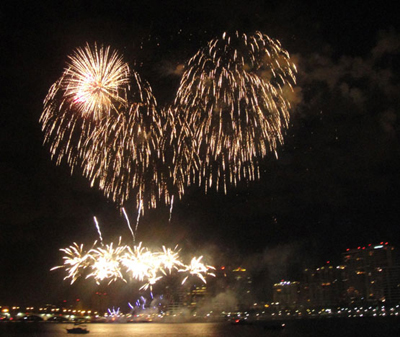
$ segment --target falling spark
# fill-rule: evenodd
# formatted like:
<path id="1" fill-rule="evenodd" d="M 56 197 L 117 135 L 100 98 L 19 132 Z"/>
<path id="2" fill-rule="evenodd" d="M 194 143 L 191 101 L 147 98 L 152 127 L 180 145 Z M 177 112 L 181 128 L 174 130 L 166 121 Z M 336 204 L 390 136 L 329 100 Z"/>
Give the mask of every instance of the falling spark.
<path id="1" fill-rule="evenodd" d="M 212 40 L 189 60 L 173 103 L 159 110 L 150 85 L 124 61 L 122 55 L 108 47 L 87 44 L 84 48 L 77 48 L 72 54 L 62 75 L 50 88 L 44 102 L 44 108 L 40 120 L 45 137 L 44 143 L 49 144 L 51 155 L 58 165 L 65 159 L 72 172 L 78 170 L 95 186 L 120 206 L 133 196 L 138 214 L 134 233 L 137 232 L 140 217 L 146 208 L 155 208 L 161 202 L 170 206 L 169 222 L 171 221 L 175 195 L 181 199 L 188 185 L 197 184 L 204 187 L 205 192 L 212 187 L 228 192 L 228 185 L 236 186 L 240 180 L 253 181 L 260 178 L 260 160 L 270 153 L 277 155 L 277 146 L 283 142 L 283 130 L 288 127 L 290 103 L 285 92 L 293 87 L 297 70 L 288 53 L 279 42 L 259 32 L 252 35 L 236 33 L 232 34 L 224 33 L 221 38 Z"/>
<path id="2" fill-rule="evenodd" d="M 44 108 L 40 120 L 45 137 L 44 142 L 50 145 L 51 156 L 59 166 L 64 159 L 71 168 L 71 173 L 78 169 L 90 182 L 91 186 L 96 186 L 109 198 L 121 206 L 132 196 L 136 197 L 137 208 L 140 200 L 146 199 L 146 207 L 156 207 L 156 202 L 164 192 L 163 187 L 151 182 L 158 180 L 158 166 L 160 142 L 162 137 L 162 119 L 157 110 L 157 103 L 149 84 L 140 77 L 138 73 L 131 69 L 118 52 L 112 51 L 109 47 L 95 45 L 76 49 L 71 56 L 63 74 L 51 87 L 44 101 Z"/>
<path id="3" fill-rule="evenodd" d="M 185 124 L 185 133 L 193 139 L 192 144 L 195 154 L 189 162 L 191 175 L 187 184 L 196 182 L 207 190 L 213 186 L 217 189 L 222 188 L 227 194 L 227 184 L 235 185 L 242 179 L 253 181 L 258 179 L 259 161 L 269 153 L 276 153 L 277 145 L 283 142 L 282 129 L 288 127 L 290 103 L 284 94 L 287 86 L 290 90 L 295 82 L 296 67 L 290 60 L 289 53 L 281 47 L 280 43 L 259 32 L 248 36 L 237 32 L 232 36 L 224 32 L 221 39 L 212 39 L 206 47 L 199 50 L 189 61 L 182 77 L 175 101 L 175 120 Z"/>
<path id="4" fill-rule="evenodd" d="M 124 215 L 127 222 L 128 227 L 132 235 L 133 241 L 134 244 L 135 242 L 135 235 L 132 229 L 129 219 L 124 207 L 122 209 Z"/>
<path id="5" fill-rule="evenodd" d="M 81 271 L 87 268 L 91 264 L 92 260 L 92 256 L 89 254 L 83 251 L 83 243 L 79 247 L 77 243 L 75 243 L 70 247 L 63 249 L 59 249 L 66 254 L 63 258 L 64 260 L 64 266 L 57 266 L 50 269 L 53 270 L 60 268 L 65 268 L 68 273 L 64 280 L 70 278 L 71 280 L 71 284 L 73 284 L 81 274 Z M 94 245 L 97 243 L 95 241 Z"/>
<path id="6" fill-rule="evenodd" d="M 182 284 L 184 284 L 190 275 L 194 275 L 198 277 L 205 283 L 206 283 L 205 275 L 209 275 L 215 277 L 215 274 L 208 271 L 211 269 L 215 270 L 214 266 L 206 265 L 201 262 L 202 256 L 198 257 L 198 258 L 194 257 L 192 258 L 191 263 L 183 268 L 178 270 L 180 272 L 187 272 L 190 274 L 186 276 L 182 282 Z"/>
<path id="7" fill-rule="evenodd" d="M 170 210 L 169 217 L 169 222 L 171 222 L 172 216 L 173 207 L 174 201 L 174 194 L 171 198 Z"/>
<path id="8" fill-rule="evenodd" d="M 94 215 L 93 219 L 94 218 L 95 225 L 97 229 L 99 236 L 101 244 L 103 245 L 103 240 L 99 224 L 96 217 Z"/>
<path id="9" fill-rule="evenodd" d="M 138 212 L 137 217 L 135 231 L 136 234 L 138 227 L 139 223 L 142 210 L 142 204 L 143 206 L 142 198 L 139 202 Z"/>

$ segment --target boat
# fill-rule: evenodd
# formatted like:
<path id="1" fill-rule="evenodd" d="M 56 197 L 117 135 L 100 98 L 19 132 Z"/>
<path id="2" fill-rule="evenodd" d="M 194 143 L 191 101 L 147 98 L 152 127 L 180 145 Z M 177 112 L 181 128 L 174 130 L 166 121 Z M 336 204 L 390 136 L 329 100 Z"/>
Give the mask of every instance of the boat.
<path id="1" fill-rule="evenodd" d="M 67 328 L 67 333 L 72 334 L 88 334 L 90 331 L 85 327 L 87 326 L 75 326 L 72 328 Z"/>

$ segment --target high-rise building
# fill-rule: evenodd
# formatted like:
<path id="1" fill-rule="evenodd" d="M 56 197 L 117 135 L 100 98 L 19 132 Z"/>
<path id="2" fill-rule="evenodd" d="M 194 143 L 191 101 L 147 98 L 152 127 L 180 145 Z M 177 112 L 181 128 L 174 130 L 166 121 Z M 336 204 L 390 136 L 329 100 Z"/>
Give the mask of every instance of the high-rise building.
<path id="1" fill-rule="evenodd" d="M 347 249 L 343 256 L 343 262 L 346 267 L 346 273 L 345 284 L 347 298 L 350 303 L 369 302 L 375 302 L 388 300 L 392 300 L 396 292 L 394 286 L 400 283 L 398 276 L 399 276 L 395 262 L 394 247 L 385 242 L 375 245 L 370 245 L 353 249 Z"/>
<path id="2" fill-rule="evenodd" d="M 382 277 L 384 297 L 386 302 L 396 303 L 396 304 L 400 302 L 400 266 L 392 266 L 390 267 L 386 267 L 382 268 L 383 277 Z"/>
<path id="3" fill-rule="evenodd" d="M 273 302 L 281 309 L 293 309 L 297 307 L 299 303 L 300 297 L 300 282 L 295 281 L 291 282 L 292 281 L 285 281 L 283 280 L 279 283 L 274 284 L 273 289 Z"/>
<path id="4" fill-rule="evenodd" d="M 235 294 L 236 296 L 238 308 L 248 308 L 252 306 L 254 302 L 254 297 L 253 280 L 250 273 L 246 268 L 242 267 L 229 267 L 225 267 L 219 268 L 215 271 L 216 278 L 210 281 L 214 284 L 214 286 L 211 293 L 217 294 L 221 292 L 229 291 Z"/>
<path id="5" fill-rule="evenodd" d="M 304 279 L 301 285 L 301 302 L 304 306 L 311 307 L 323 307 L 339 305 L 343 302 L 344 285 L 343 283 L 345 266 L 334 266 L 327 262 L 327 264 L 321 267 L 314 269 L 308 268 L 304 270 Z"/>

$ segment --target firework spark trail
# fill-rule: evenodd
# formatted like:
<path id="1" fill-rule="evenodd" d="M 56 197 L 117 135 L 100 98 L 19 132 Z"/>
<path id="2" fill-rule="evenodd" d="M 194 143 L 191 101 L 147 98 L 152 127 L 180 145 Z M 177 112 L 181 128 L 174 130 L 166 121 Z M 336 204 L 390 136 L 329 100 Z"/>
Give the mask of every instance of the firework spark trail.
<path id="1" fill-rule="evenodd" d="M 174 201 L 174 195 L 172 195 L 171 200 L 170 207 L 169 218 L 169 222 L 171 222 L 172 216 L 173 207 Z"/>
<path id="2" fill-rule="evenodd" d="M 108 47 L 99 46 L 95 45 L 77 49 L 69 58 L 70 62 L 61 77 L 51 87 L 44 101 L 44 109 L 40 119 L 45 136 L 44 143 L 49 143 L 51 155 L 58 165 L 65 159 L 72 172 L 78 168 L 89 179 L 91 186 L 97 186 L 109 198 L 121 205 L 133 195 L 139 208 L 139 202 L 145 202 L 145 208 L 155 208 L 158 201 L 165 192 L 164 185 L 158 182 L 160 174 L 157 170 L 158 166 L 160 142 L 162 138 L 162 119 L 157 110 L 157 103 L 149 84 L 124 62 L 122 56 Z"/>
<path id="3" fill-rule="evenodd" d="M 134 244 L 135 242 L 135 233 L 134 233 L 132 228 L 127 214 L 124 207 L 122 207 L 122 210 L 127 222 L 128 227 L 132 235 L 133 241 Z"/>
<path id="4" fill-rule="evenodd" d="M 64 158 L 73 173 L 76 168 L 107 196 L 121 206 L 133 195 L 139 219 L 146 208 L 155 208 L 161 201 L 170 206 L 170 221 L 175 197 L 182 197 L 186 187 L 194 183 L 204 186 L 206 192 L 209 187 L 223 188 L 226 194 L 228 184 L 236 185 L 240 179 L 254 180 L 259 178 L 259 160 L 271 152 L 277 154 L 277 145 L 283 142 L 282 130 L 288 125 L 290 103 L 283 93 L 294 84 L 296 69 L 287 51 L 281 48 L 280 43 L 259 32 L 249 36 L 237 33 L 232 36 L 224 33 L 221 39 L 212 40 L 189 60 L 173 104 L 158 111 L 156 101 L 149 84 L 124 62 L 123 56 L 107 47 L 94 45 L 76 49 L 69 59 L 67 67 L 60 78 L 50 88 L 44 102 L 44 109 L 40 119 L 45 136 L 44 142 L 49 144 L 52 157 L 60 165 Z"/>
<path id="5" fill-rule="evenodd" d="M 182 284 L 184 284 L 190 275 L 194 275 L 198 277 L 205 283 L 206 283 L 206 279 L 205 279 L 204 275 L 209 275 L 215 277 L 215 274 L 208 271 L 211 269 L 215 270 L 214 266 L 206 265 L 201 262 L 202 256 L 201 256 L 197 258 L 193 257 L 190 264 L 185 266 L 184 267 L 184 268 L 178 270 L 178 272 L 187 272 L 190 274 L 186 276 L 182 282 Z"/>
<path id="6" fill-rule="evenodd" d="M 92 257 L 94 261 L 91 265 L 92 271 L 93 272 L 85 277 L 88 278 L 93 277 L 98 285 L 101 281 L 105 279 L 110 279 L 109 283 L 120 279 L 126 282 L 121 272 L 119 265 L 119 261 L 121 253 L 125 250 L 125 246 L 119 246 L 114 249 L 113 247 L 113 243 L 109 244 L 111 245 L 106 245 L 105 248 L 92 248 L 88 253 Z"/>
<path id="7" fill-rule="evenodd" d="M 148 275 L 147 280 L 147 281 L 144 285 L 139 288 L 139 290 L 147 290 L 149 289 L 152 295 L 152 287 L 156 282 L 162 278 L 162 276 L 160 275 L 156 275 L 154 271 L 152 274 Z"/>
<path id="8" fill-rule="evenodd" d="M 91 255 L 83 251 L 83 243 L 79 247 L 77 243 L 73 243 L 73 245 L 69 247 L 64 249 L 59 249 L 67 255 L 63 257 L 64 261 L 64 266 L 57 266 L 50 269 L 53 270 L 60 268 L 65 268 L 68 274 L 63 278 L 66 279 L 71 278 L 71 285 L 79 278 L 81 274 L 81 270 L 87 269 L 92 261 Z M 94 245 L 97 243 L 95 241 Z"/>
<path id="9" fill-rule="evenodd" d="M 100 247 L 96 247 L 96 240 L 92 247 L 88 252 L 84 252 L 83 245 L 78 246 L 75 242 L 71 247 L 59 250 L 67 254 L 63 257 L 64 265 L 55 267 L 50 270 L 65 268 L 67 272 L 67 276 L 63 279 L 71 279 L 71 285 L 89 268 L 91 272 L 87 274 L 86 279 L 93 278 L 98 284 L 107 279 L 109 284 L 118 280 L 126 281 L 126 275 L 135 280 L 143 283 L 139 290 L 152 290 L 153 285 L 165 276 L 172 273 L 173 270 L 183 273 L 188 273 L 181 284 L 184 284 L 190 275 L 195 276 L 206 282 L 205 276 L 216 276 L 208 270 L 215 268 L 201 262 L 202 257 L 198 258 L 194 257 L 189 265 L 185 265 L 180 259 L 179 254 L 180 250 L 167 248 L 163 246 L 161 251 L 152 252 L 141 243 L 137 246 L 129 247 L 120 243 L 114 248 L 113 243 Z"/>
<path id="10" fill-rule="evenodd" d="M 259 159 L 271 152 L 276 154 L 277 145 L 283 142 L 282 129 L 288 126 L 290 102 L 286 99 L 283 91 L 286 86 L 291 88 L 295 81 L 296 66 L 290 61 L 289 53 L 280 47 L 280 43 L 259 32 L 249 36 L 237 32 L 232 36 L 224 33 L 222 38 L 210 41 L 207 47 L 200 50 L 189 60 L 187 69 L 183 75 L 175 102 L 178 111 L 182 114 L 181 119 L 187 123 L 190 135 L 193 135 L 193 145 L 199 160 L 199 167 L 191 170 L 192 176 L 188 178 L 199 185 L 204 185 L 205 191 L 214 185 L 217 190 L 222 187 L 226 193 L 228 183 L 235 185 L 240 179 L 254 180 L 259 178 Z"/>
<path id="11" fill-rule="evenodd" d="M 95 225 L 99 235 L 100 241 L 102 246 L 104 245 L 103 242 L 103 240 L 99 224 L 96 217 L 94 215 L 93 219 L 94 218 Z"/>
<path id="12" fill-rule="evenodd" d="M 145 307 L 147 301 L 145 297 L 144 296 L 140 296 L 140 299 L 138 300 L 137 302 L 138 306 L 140 306 L 144 311 Z M 141 306 L 140 301 L 140 300 L 141 299 L 143 303 L 142 304 Z"/>
<path id="13" fill-rule="evenodd" d="M 114 307 L 112 309 L 108 308 L 107 310 L 110 316 L 110 317 L 115 318 L 119 317 L 120 315 L 120 308 L 118 307 L 116 311 Z"/>
<path id="14" fill-rule="evenodd" d="M 175 195 L 181 199 L 185 192 L 185 188 L 190 184 L 188 177 L 193 170 L 198 170 L 199 166 L 196 152 L 194 151 L 193 140 L 194 137 L 186 121 L 182 117 L 180 113 L 181 108 L 177 106 L 167 106 L 160 113 L 163 119 L 163 137 L 160 143 L 161 155 L 161 168 L 158 172 L 164 172 L 160 176 L 159 182 L 164 186 L 164 203 L 170 206 L 170 216 L 171 218 Z"/>
<path id="15" fill-rule="evenodd" d="M 184 266 L 184 265 L 180 260 L 179 254 L 180 250 L 177 250 L 177 245 L 173 250 L 164 246 L 163 247 L 163 252 L 158 254 L 159 255 L 160 267 L 159 267 L 161 271 L 165 276 L 166 274 L 165 269 L 167 269 L 170 275 L 172 271 L 174 269 L 178 270 L 180 266 Z"/>
<path id="16" fill-rule="evenodd" d="M 135 229 L 135 233 L 136 233 L 138 228 L 141 214 L 142 210 L 143 203 L 141 199 L 139 202 L 139 206 L 137 210 L 137 216 Z"/>
<path id="17" fill-rule="evenodd" d="M 140 242 L 139 246 L 134 246 L 133 249 L 127 247 L 125 254 L 121 258 L 121 264 L 126 268 L 126 272 L 129 273 L 132 278 L 143 282 L 146 278 L 150 278 L 153 273 L 154 268 L 156 268 L 156 261 L 151 251 L 144 247 L 143 248 Z"/>

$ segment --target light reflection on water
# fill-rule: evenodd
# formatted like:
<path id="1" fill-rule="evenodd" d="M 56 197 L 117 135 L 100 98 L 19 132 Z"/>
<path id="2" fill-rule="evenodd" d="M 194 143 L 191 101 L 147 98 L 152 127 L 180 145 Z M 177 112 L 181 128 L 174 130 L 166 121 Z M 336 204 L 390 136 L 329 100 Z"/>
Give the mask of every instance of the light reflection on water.
<path id="1" fill-rule="evenodd" d="M 286 328 L 282 330 L 265 330 L 262 325 L 258 324 L 239 326 L 232 325 L 228 323 L 157 323 L 99 324 L 87 324 L 89 331 L 88 337 L 187 337 L 277 337 L 352 337 L 356 336 L 369 337 L 400 337 L 400 318 L 382 319 L 369 319 L 365 318 L 359 319 L 310 319 L 286 321 Z M 67 334 L 66 328 L 72 326 L 65 324 L 39 322 L 41 323 L 0 323 L 0 337 L 57 337 L 76 336 Z"/>
<path id="2" fill-rule="evenodd" d="M 215 323 L 192 323 L 170 324 L 144 323 L 139 323 L 135 324 L 117 324 L 113 325 L 109 324 L 95 324 L 88 327 L 91 331 L 90 336 L 102 336 L 124 337 L 128 336 L 143 337 L 160 337 L 164 336 L 195 337 L 204 337 L 208 336 L 213 337 L 226 336 L 224 330 L 228 328 L 233 328 L 227 324 L 222 325 Z M 250 334 L 230 334 L 230 336 L 258 336 L 252 330 Z"/>
<path id="3" fill-rule="evenodd" d="M 161 323 L 143 323 L 121 324 L 87 324 L 87 328 L 91 332 L 85 336 L 92 337 L 166 337 L 223 337 L 227 336 L 232 337 L 248 337 L 268 336 L 262 327 L 258 326 L 233 326 L 228 323 L 177 323 L 173 324 Z M 14 324 L 8 324 L 7 328 L 0 326 L 0 336 L 15 337 L 48 337 L 75 336 L 66 332 L 66 327 L 72 327 L 65 324 L 49 323 L 42 323 L 32 324 L 28 323 L 21 327 Z M 273 333 L 271 336 L 277 335 Z"/>

